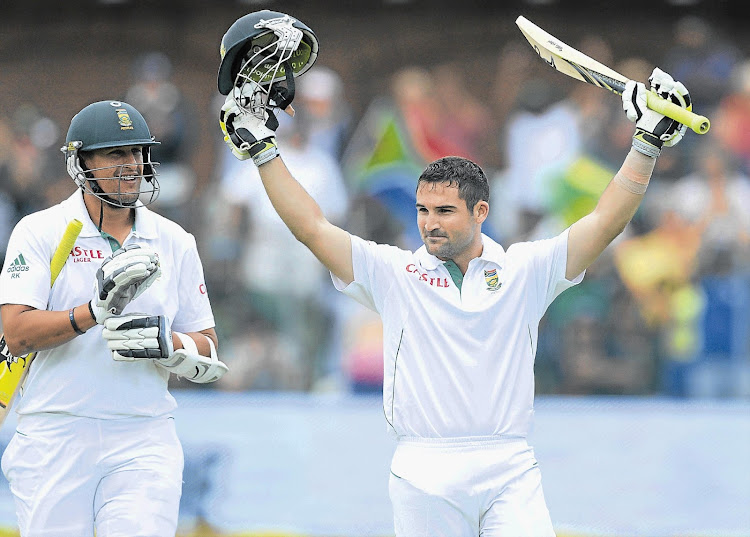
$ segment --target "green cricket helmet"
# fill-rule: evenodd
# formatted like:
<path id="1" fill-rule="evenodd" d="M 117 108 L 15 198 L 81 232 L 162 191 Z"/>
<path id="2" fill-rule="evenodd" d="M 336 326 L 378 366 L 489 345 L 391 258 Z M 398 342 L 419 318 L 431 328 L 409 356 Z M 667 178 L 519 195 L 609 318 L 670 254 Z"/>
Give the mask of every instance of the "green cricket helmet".
<path id="1" fill-rule="evenodd" d="M 143 168 L 140 176 L 142 180 L 140 195 L 148 195 L 144 205 L 155 202 L 160 189 L 155 168 L 159 164 L 150 160 L 150 147 L 160 143 L 154 139 L 143 116 L 132 106 L 121 101 L 112 100 L 96 102 L 87 106 L 72 118 L 66 137 L 66 144 L 60 149 L 65 155 L 67 171 L 77 185 L 86 193 L 91 194 L 112 205 L 123 207 L 132 207 L 138 198 L 118 194 L 120 190 L 118 182 L 118 193 L 104 194 L 98 182 L 105 179 L 94 180 L 92 172 L 103 168 L 89 169 L 81 158 L 81 153 L 100 149 L 130 146 L 141 146 L 143 155 Z M 105 180 L 122 180 L 123 172 L 128 165 L 107 166 L 106 169 L 116 169 L 114 177 Z M 127 172 L 123 177 L 128 178 Z"/>
<path id="2" fill-rule="evenodd" d="M 319 46 L 317 36 L 307 25 L 284 13 L 267 10 L 261 10 L 246 15 L 236 20 L 223 36 L 220 48 L 221 62 L 218 74 L 218 88 L 221 94 L 228 95 L 235 88 L 240 88 L 238 94 L 250 95 L 261 91 L 264 106 L 286 108 L 294 98 L 294 76 L 300 76 L 310 69 L 317 59 Z M 243 103 L 237 103 L 244 108 Z"/>

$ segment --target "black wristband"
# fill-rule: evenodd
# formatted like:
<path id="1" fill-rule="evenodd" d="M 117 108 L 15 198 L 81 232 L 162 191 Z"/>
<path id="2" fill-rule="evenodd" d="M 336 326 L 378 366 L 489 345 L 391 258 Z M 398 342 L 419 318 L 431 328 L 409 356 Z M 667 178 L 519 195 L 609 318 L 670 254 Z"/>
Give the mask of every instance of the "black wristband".
<path id="1" fill-rule="evenodd" d="M 96 322 L 98 323 L 91 304 L 91 301 L 90 301 L 86 304 L 88 305 L 88 309 L 92 319 Z"/>
<path id="2" fill-rule="evenodd" d="M 74 308 L 69 309 L 69 319 L 73 329 L 78 335 L 83 335 L 85 332 L 80 329 L 75 320 L 74 313 Z"/>

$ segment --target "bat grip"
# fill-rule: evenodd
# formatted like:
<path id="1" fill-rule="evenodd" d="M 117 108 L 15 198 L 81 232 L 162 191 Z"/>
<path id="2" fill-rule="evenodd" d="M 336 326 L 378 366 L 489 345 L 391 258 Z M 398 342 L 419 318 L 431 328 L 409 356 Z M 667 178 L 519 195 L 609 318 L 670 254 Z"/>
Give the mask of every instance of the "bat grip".
<path id="1" fill-rule="evenodd" d="M 707 133 L 710 127 L 710 121 L 704 116 L 698 115 L 662 98 L 652 91 L 647 91 L 647 104 L 648 108 L 686 125 L 697 134 L 703 134 Z"/>

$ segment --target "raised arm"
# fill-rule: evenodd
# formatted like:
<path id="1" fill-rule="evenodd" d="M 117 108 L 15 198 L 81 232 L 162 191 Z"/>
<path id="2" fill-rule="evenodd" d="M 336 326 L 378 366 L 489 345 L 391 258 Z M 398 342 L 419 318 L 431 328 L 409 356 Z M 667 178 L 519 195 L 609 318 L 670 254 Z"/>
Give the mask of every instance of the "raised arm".
<path id="1" fill-rule="evenodd" d="M 258 167 L 260 175 L 269 198 L 276 211 L 296 238 L 308 247 L 317 258 L 336 276 L 347 284 L 353 281 L 354 277 L 352 261 L 351 242 L 349 233 L 332 224 L 326 219 L 317 203 L 292 176 L 281 158 L 277 157 Z"/>
<path id="2" fill-rule="evenodd" d="M 634 215 L 644 197 L 643 193 L 633 192 L 636 188 L 626 188 L 627 180 L 644 187 L 648 184 L 656 159 L 631 149 L 622 166 L 601 196 L 594 210 L 573 224 L 570 229 L 568 241 L 568 252 L 566 270 L 566 278 L 573 279 L 591 265 L 603 251 L 624 229 Z"/>
<path id="3" fill-rule="evenodd" d="M 234 94 L 230 92 L 221 111 L 220 124 L 225 140 L 235 157 L 241 160 L 252 159 L 257 167 L 265 189 L 274 208 L 289 229 L 299 241 L 306 245 L 317 258 L 336 276 L 348 284 L 354 280 L 350 237 L 348 233 L 329 222 L 316 202 L 293 177 L 280 157 L 274 134 L 278 121 L 262 106 L 250 105 L 246 108 L 237 106 Z M 259 93 L 247 98 L 249 84 L 238 99 L 253 100 Z"/>
<path id="4" fill-rule="evenodd" d="M 646 86 L 630 81 L 623 93 L 623 106 L 629 119 L 636 122 L 636 130 L 633 140 L 633 146 L 620 169 L 603 193 L 593 211 L 572 225 L 569 232 L 566 277 L 571 280 L 585 270 L 622 231 L 632 218 L 641 203 L 662 146 L 673 146 L 681 140 L 688 128 L 646 107 Z M 651 89 L 687 109 L 693 108 L 685 85 L 674 81 L 672 77 L 656 68 L 650 77 Z"/>

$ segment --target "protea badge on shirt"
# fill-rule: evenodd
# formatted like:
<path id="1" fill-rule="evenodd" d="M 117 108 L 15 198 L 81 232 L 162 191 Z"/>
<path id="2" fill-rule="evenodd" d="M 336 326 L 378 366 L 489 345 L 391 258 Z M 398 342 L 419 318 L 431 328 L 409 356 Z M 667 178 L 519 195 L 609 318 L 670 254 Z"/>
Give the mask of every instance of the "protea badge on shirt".
<path id="1" fill-rule="evenodd" d="M 485 281 L 487 285 L 487 290 L 491 292 L 498 291 L 501 287 L 502 284 L 499 280 L 499 276 L 496 268 L 489 270 L 484 270 Z"/>

